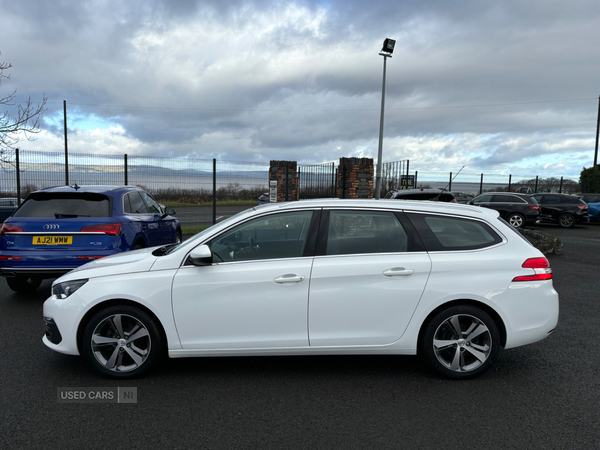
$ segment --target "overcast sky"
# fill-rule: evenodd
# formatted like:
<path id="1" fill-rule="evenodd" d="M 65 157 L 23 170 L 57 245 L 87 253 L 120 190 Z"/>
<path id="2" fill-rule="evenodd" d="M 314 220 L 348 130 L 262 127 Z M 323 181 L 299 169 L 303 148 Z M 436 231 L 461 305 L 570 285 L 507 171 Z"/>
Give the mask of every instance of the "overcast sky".
<path id="1" fill-rule="evenodd" d="M 410 160 L 411 169 L 471 172 L 556 176 L 578 176 L 582 168 L 593 164 L 600 81 L 600 1 L 522 0 L 509 1 L 396 0 L 250 1 L 224 0 L 55 0 L 0 0 L 0 61 L 13 63 L 10 80 L 3 80 L 0 97 L 17 88 L 17 100 L 49 98 L 41 132 L 35 142 L 22 142 L 21 149 L 63 151 L 63 100 L 67 100 L 69 152 L 167 156 L 189 155 L 197 158 L 244 161 L 294 160 L 304 164 L 328 162 L 349 156 L 377 158 L 383 65 L 379 52 L 386 36 L 397 41 L 393 57 L 388 59 L 383 161 Z"/>

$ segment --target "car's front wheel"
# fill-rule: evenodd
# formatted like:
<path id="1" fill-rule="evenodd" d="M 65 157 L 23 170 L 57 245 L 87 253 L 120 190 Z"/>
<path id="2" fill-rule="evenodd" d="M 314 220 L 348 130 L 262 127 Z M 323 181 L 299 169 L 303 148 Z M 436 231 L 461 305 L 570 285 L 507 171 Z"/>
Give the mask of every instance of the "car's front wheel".
<path id="1" fill-rule="evenodd" d="M 523 228 L 525 225 L 525 219 L 521 214 L 517 213 L 512 213 L 507 217 L 507 221 L 511 224 L 510 225 L 516 228 Z"/>
<path id="2" fill-rule="evenodd" d="M 573 215 L 568 213 L 564 213 L 559 216 L 558 220 L 558 224 L 563 228 L 570 228 L 574 226 L 575 224 L 575 219 Z"/>
<path id="3" fill-rule="evenodd" d="M 422 337 L 421 348 L 422 355 L 430 366 L 450 378 L 470 378 L 478 375 L 490 368 L 500 348 L 500 336 L 494 320 L 484 311 L 474 306 L 465 305 L 448 308 L 437 313 L 428 323 Z"/>
<path id="4" fill-rule="evenodd" d="M 150 369 L 159 359 L 163 350 L 163 340 L 158 326 L 153 318 L 141 309 L 127 305 L 109 307 L 96 313 L 87 324 L 83 335 L 82 352 L 95 368 L 105 375 L 115 378 L 130 378 L 138 376 Z"/>
<path id="5" fill-rule="evenodd" d="M 15 292 L 20 293 L 26 293 L 35 291 L 42 284 L 42 279 L 36 278 L 29 278 L 22 276 L 17 276 L 15 277 L 7 277 L 6 280 L 9 288 Z"/>

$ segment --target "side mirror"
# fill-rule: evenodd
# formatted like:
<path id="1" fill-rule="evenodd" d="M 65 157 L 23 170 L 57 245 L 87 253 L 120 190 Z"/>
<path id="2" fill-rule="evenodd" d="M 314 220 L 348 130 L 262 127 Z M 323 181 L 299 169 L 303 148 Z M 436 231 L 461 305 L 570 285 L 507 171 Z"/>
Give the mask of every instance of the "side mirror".
<path id="1" fill-rule="evenodd" d="M 202 266 L 211 265 L 213 260 L 212 253 L 208 245 L 200 245 L 192 250 L 189 255 L 189 259 L 193 265 Z"/>
<path id="2" fill-rule="evenodd" d="M 169 215 L 174 216 L 176 213 L 175 209 L 171 207 L 166 207 L 164 211 L 164 212 L 165 215 Z"/>
<path id="3" fill-rule="evenodd" d="M 473 205 L 474 204 L 474 200 L 472 200 L 468 201 L 469 206 L 470 205 Z"/>

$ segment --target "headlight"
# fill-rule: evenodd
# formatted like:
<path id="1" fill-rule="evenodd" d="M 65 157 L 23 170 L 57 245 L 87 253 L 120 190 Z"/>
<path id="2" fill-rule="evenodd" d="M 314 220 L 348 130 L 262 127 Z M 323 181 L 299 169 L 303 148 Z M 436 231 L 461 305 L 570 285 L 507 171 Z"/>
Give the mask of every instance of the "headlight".
<path id="1" fill-rule="evenodd" d="M 52 293 L 56 298 L 61 299 L 65 299 L 78 290 L 83 285 L 88 282 L 88 279 L 79 279 L 81 280 L 76 280 L 59 283 L 52 286 Z"/>

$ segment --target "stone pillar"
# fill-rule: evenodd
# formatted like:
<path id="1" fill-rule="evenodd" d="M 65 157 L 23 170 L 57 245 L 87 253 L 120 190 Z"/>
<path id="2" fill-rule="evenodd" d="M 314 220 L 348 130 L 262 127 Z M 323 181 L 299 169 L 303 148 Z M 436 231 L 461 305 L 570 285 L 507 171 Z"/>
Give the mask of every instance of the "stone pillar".
<path id="1" fill-rule="evenodd" d="M 337 177 L 337 198 L 373 198 L 374 192 L 374 167 L 372 158 L 340 158 Z"/>
<path id="2" fill-rule="evenodd" d="M 287 200 L 292 201 L 297 199 L 297 161 L 275 161 L 270 161 L 269 180 L 270 190 L 273 185 L 271 182 L 276 182 L 277 190 L 276 202 L 281 202 L 286 201 L 286 188 L 287 190 Z M 271 198 L 269 202 L 274 202 L 275 199 Z"/>

